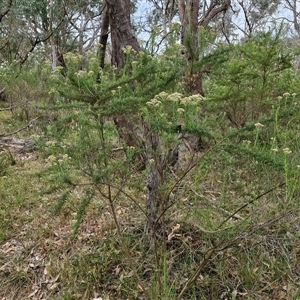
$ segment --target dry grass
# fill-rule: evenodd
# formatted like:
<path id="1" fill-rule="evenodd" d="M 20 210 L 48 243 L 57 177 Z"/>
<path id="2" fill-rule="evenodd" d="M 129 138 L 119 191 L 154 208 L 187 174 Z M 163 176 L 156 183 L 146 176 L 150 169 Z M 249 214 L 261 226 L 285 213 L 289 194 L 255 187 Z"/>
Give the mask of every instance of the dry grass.
<path id="1" fill-rule="evenodd" d="M 63 186 L 50 193 L 54 175 L 46 172 L 46 156 L 43 149 L 20 153 L 13 150 L 2 149 L 0 156 L 9 155 L 2 163 L 2 172 L 0 179 L 0 299 L 146 299 L 133 273 L 134 268 L 152 299 L 176 299 L 189 280 L 200 269 L 199 275 L 180 299 L 252 299 L 261 300 L 284 299 L 293 300 L 300 299 L 299 288 L 300 284 L 299 207 L 296 193 L 287 207 L 282 205 L 285 194 L 284 186 L 272 190 L 283 177 L 266 166 L 255 166 L 245 159 L 242 167 L 238 158 L 220 153 L 216 156 L 212 151 L 211 155 L 201 154 L 198 165 L 184 180 L 172 196 L 177 202 L 168 212 L 166 248 L 157 246 L 156 253 L 143 246 L 143 216 L 129 200 L 122 196 L 116 200 L 115 207 L 122 235 L 118 235 L 108 203 L 99 194 L 89 205 L 77 236 L 72 239 L 72 230 L 78 205 L 83 195 L 82 186 L 74 187 L 60 214 L 53 213 L 60 197 L 64 191 Z M 143 204 L 144 198 L 142 190 L 126 189 Z M 133 264 L 129 262 L 122 246 L 121 239 L 125 242 Z M 0 124 L 1 131 L 9 121 L 9 117 L 5 117 Z M 134 174 L 133 181 L 138 181 L 139 174 Z M 31 132 L 21 132 L 24 137 Z"/>

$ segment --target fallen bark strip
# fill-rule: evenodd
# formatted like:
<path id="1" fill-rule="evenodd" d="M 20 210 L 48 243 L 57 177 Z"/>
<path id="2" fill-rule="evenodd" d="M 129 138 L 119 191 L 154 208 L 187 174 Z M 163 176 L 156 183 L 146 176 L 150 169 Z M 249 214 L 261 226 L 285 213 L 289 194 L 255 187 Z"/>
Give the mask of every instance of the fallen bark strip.
<path id="1" fill-rule="evenodd" d="M 34 140 L 30 139 L 20 139 L 12 137 L 0 137 L 0 146 L 17 149 L 19 153 L 20 152 L 31 151 L 34 147 L 35 143 Z"/>
<path id="2" fill-rule="evenodd" d="M 12 148 L 19 150 L 18 152 L 21 152 L 30 151 L 34 148 L 35 142 L 33 139 L 21 139 L 11 136 L 21 131 L 26 129 L 31 126 L 33 122 L 40 118 L 42 116 L 39 116 L 31 120 L 24 126 L 12 132 L 5 134 L 0 134 L 0 146 Z"/>

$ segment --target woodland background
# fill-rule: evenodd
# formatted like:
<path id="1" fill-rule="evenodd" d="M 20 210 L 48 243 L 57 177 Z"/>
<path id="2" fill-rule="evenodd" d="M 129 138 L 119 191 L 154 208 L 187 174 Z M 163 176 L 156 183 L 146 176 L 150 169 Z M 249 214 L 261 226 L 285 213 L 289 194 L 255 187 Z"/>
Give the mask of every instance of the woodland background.
<path id="1" fill-rule="evenodd" d="M 300 4 L 297 0 L 258 1 L 218 0 L 205 1 L 187 0 L 136 1 L 24 0 L 0 0 L 0 263 L 0 299 L 292 299 L 300 299 L 299 192 L 300 159 L 299 132 L 300 123 L 299 78 Z"/>

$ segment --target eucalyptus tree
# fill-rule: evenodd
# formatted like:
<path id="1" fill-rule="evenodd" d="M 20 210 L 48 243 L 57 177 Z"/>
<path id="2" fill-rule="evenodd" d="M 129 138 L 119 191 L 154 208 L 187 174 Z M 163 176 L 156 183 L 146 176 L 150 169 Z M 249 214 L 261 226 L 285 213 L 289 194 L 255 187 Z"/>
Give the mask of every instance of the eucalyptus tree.
<path id="1" fill-rule="evenodd" d="M 3 61 L 14 62 L 21 65 L 28 59 L 30 53 L 33 52 L 37 45 L 42 44 L 48 41 L 62 21 L 61 19 L 57 22 L 50 18 L 49 17 L 48 13 L 51 2 L 45 0 L 39 1 L 35 0 L 27 1 L 19 0 L 21 1 L 11 0 L 12 1 L 2 3 L 3 18 L 1 18 L 0 29 L 1 39 L 2 43 L 0 47 L 1 53 L 1 58 Z M 59 13 L 55 15 L 59 18 Z"/>
<path id="2" fill-rule="evenodd" d="M 282 4 L 284 9 L 291 13 L 286 16 L 284 16 L 284 21 L 285 19 L 288 23 L 292 24 L 293 28 L 295 31 L 298 37 L 300 37 L 300 1 L 298 0 L 283 0 L 283 2 Z"/>
<path id="3" fill-rule="evenodd" d="M 59 65 L 64 65 L 63 54 L 67 52 L 76 50 L 80 53 L 83 54 L 94 46 L 98 41 L 101 21 L 102 3 L 94 0 L 86 1 L 66 0 L 62 1 L 54 0 L 32 0 L 28 1 L 22 0 L 9 0 L 1 2 L 0 7 L 0 31 L 1 41 L 0 48 L 2 60 L 13 61 L 22 64 L 26 61 L 30 53 L 40 44 L 44 47 L 46 53 L 51 59 L 53 68 Z"/>
<path id="4" fill-rule="evenodd" d="M 230 8 L 231 0 L 215 1 L 205 1 L 201 2 L 198 0 L 178 0 L 178 8 L 181 26 L 181 39 L 186 48 L 186 58 L 188 66 L 188 71 L 186 79 L 186 82 L 188 90 L 197 92 L 203 95 L 204 93 L 202 85 L 203 77 L 203 72 L 202 63 L 205 53 L 207 45 L 207 38 L 203 36 L 204 31 L 209 28 L 209 30 L 213 28 L 213 23 L 220 14 L 225 12 Z"/>
<path id="5" fill-rule="evenodd" d="M 148 8 L 144 15 L 144 22 L 140 22 L 139 26 L 140 26 L 142 31 L 147 34 L 143 34 L 148 38 L 144 46 L 150 53 L 154 54 L 163 51 L 163 49 L 180 40 L 180 34 L 179 36 L 180 29 L 178 15 L 178 8 L 177 1 L 173 0 L 162 0 L 158 1 L 152 0 L 147 0 Z"/>
<path id="6" fill-rule="evenodd" d="M 274 16 L 279 7 L 281 0 L 270 1 L 266 0 L 237 0 L 234 4 L 234 10 L 237 17 L 237 21 L 235 23 L 236 28 L 241 32 L 247 37 L 251 37 L 255 31 L 260 30 L 264 30 L 264 28 L 270 21 L 274 20 Z"/>
<path id="7" fill-rule="evenodd" d="M 54 68 L 58 65 L 65 65 L 63 55 L 68 52 L 75 51 L 82 55 L 84 55 L 87 51 L 91 49 L 98 43 L 100 26 L 102 15 L 102 3 L 94 0 L 87 1 L 65 0 L 63 1 L 51 0 L 48 4 L 47 8 L 48 30 L 52 33 L 46 45 L 47 50 L 51 49 L 52 67 Z"/>
<path id="8" fill-rule="evenodd" d="M 179 42 L 185 46 L 185 53 L 187 66 L 186 79 L 186 86 L 188 90 L 203 94 L 202 81 L 203 70 L 201 70 L 204 54 L 208 52 L 209 47 L 209 43 L 212 43 L 214 38 L 222 35 L 222 29 L 218 33 L 219 27 L 218 21 L 230 8 L 231 0 L 227 0 L 217 1 L 213 0 L 209 1 L 189 0 L 162 0 L 158 1 L 154 0 L 148 0 L 152 5 L 148 14 L 147 19 L 148 24 L 152 29 L 150 32 L 150 39 L 146 44 L 152 53 L 162 51 L 162 48 Z M 204 37 L 206 28 L 210 30 L 209 36 Z M 215 34 L 211 34 L 213 30 Z"/>
<path id="9" fill-rule="evenodd" d="M 143 120 L 137 120 L 132 112 L 127 116 L 123 114 L 114 118 L 115 123 L 119 129 L 120 134 L 128 146 L 133 146 L 141 149 L 143 162 L 147 169 L 147 177 L 146 182 L 147 190 L 146 205 L 147 221 L 145 226 L 145 230 L 148 236 L 152 236 L 163 224 L 163 216 L 168 205 L 160 191 L 164 183 L 164 175 L 168 171 L 170 161 L 174 164 L 178 158 L 178 142 L 174 144 L 170 144 L 166 150 L 163 145 L 161 137 L 159 133 L 151 128 L 148 123 Z M 203 94 L 202 85 L 202 75 L 200 70 L 195 67 L 197 62 L 202 59 L 204 49 L 203 45 L 199 45 L 198 37 L 200 33 L 200 28 L 207 28 L 210 23 L 220 13 L 227 10 L 231 0 L 226 0 L 220 3 L 212 2 L 208 5 L 203 6 L 199 17 L 200 6 L 199 1 L 193 0 L 184 1 L 180 0 L 175 7 L 176 2 L 172 1 L 153 1 L 155 7 L 160 8 L 160 12 L 163 17 L 163 33 L 166 37 L 173 29 L 171 23 L 176 13 L 179 13 L 179 19 L 181 23 L 181 39 L 186 47 L 187 51 L 186 57 L 188 68 L 187 87 L 195 93 Z M 119 69 L 124 67 L 125 59 L 124 47 L 130 46 L 136 53 L 140 51 L 140 47 L 132 31 L 130 19 L 129 0 L 120 0 L 118 1 L 106 0 L 106 12 L 105 22 L 102 28 L 102 33 L 103 40 L 107 39 L 108 28 L 110 28 L 112 48 L 112 63 L 116 65 Z"/>
<path id="10" fill-rule="evenodd" d="M 102 13 L 104 9 L 103 1 L 97 1 L 93 0 L 85 1 L 69 0 L 65 0 L 63 7 L 65 15 L 70 27 L 74 37 L 74 41 L 77 45 L 77 49 L 79 54 L 83 55 L 94 46 L 98 42 L 99 38 L 99 32 L 101 27 L 102 17 Z"/>

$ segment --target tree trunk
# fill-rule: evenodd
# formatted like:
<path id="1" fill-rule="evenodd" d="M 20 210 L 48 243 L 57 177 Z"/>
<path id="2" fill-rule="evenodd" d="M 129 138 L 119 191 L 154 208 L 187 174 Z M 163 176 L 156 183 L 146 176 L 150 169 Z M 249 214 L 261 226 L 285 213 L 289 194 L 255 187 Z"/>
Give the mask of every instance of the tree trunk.
<path id="1" fill-rule="evenodd" d="M 183 43 L 186 47 L 186 57 L 188 66 L 188 70 L 186 78 L 186 87 L 189 92 L 195 92 L 200 94 L 204 96 L 204 93 L 202 85 L 203 79 L 203 71 L 201 70 L 195 69 L 195 63 L 202 59 L 204 53 L 198 53 L 200 48 L 198 44 L 199 27 L 207 28 L 210 22 L 220 13 L 227 10 L 230 5 L 231 0 L 225 0 L 219 4 L 217 3 L 221 1 L 211 1 L 209 6 L 207 8 L 204 4 L 202 19 L 200 21 L 198 20 L 199 16 L 199 0 L 178 0 L 178 7 L 181 25 L 181 38 Z"/>
<path id="2" fill-rule="evenodd" d="M 181 38 L 183 43 L 187 44 L 187 50 L 186 57 L 187 55 L 187 60 L 196 59 L 195 54 L 196 56 L 198 45 L 198 32 L 199 34 L 198 25 L 198 18 L 199 4 L 199 0 L 179 0 L 178 5 L 181 24 Z"/>
<path id="3" fill-rule="evenodd" d="M 103 70 L 105 61 L 105 56 L 107 45 L 108 36 L 109 28 L 109 16 L 107 8 L 106 8 L 104 12 L 104 15 L 101 26 L 101 30 L 99 42 L 101 47 L 99 51 L 100 53 L 100 66 Z"/>
<path id="4" fill-rule="evenodd" d="M 186 87 L 189 92 L 195 92 L 204 95 L 202 84 L 202 75 L 199 70 L 195 70 L 194 65 L 199 59 L 198 42 L 199 29 L 198 24 L 199 0 L 179 0 L 178 5 L 181 24 L 181 36 L 182 42 L 186 47 L 186 59 L 188 66 L 188 71 L 185 80 Z"/>
<path id="5" fill-rule="evenodd" d="M 130 0 L 106 0 L 107 8 L 109 17 L 109 21 L 111 32 L 112 54 L 111 60 L 112 64 L 116 66 L 120 69 L 124 67 L 125 61 L 125 57 L 124 53 L 122 49 L 127 46 L 131 46 L 134 50 L 138 52 L 140 51 L 140 47 L 137 40 L 132 31 L 130 17 Z"/>
<path id="6" fill-rule="evenodd" d="M 163 223 L 163 216 L 166 205 L 166 202 L 160 189 L 164 181 L 163 176 L 164 172 L 168 166 L 164 157 L 163 151 L 160 139 L 158 134 L 154 132 L 149 128 L 147 123 L 142 123 L 141 120 L 137 120 L 134 115 L 130 117 L 122 115 L 115 117 L 114 121 L 118 129 L 120 138 L 129 146 L 135 147 L 140 151 L 135 158 L 139 164 L 142 162 L 147 169 L 146 184 L 147 188 L 146 203 L 146 209 L 147 219 L 145 225 L 145 235 L 147 240 L 151 241 L 154 235 L 160 228 Z M 131 46 L 136 52 L 140 52 L 140 47 L 131 29 L 130 16 L 130 0 L 106 0 L 110 28 L 111 32 L 112 52 L 111 63 L 116 66 L 119 70 L 124 67 L 125 61 L 125 56 L 123 50 L 126 46 Z M 174 164 L 174 154 L 172 158 Z"/>
<path id="7" fill-rule="evenodd" d="M 145 224 L 145 233 L 150 242 L 155 236 L 155 234 L 161 230 L 161 226 L 163 222 L 163 215 L 166 204 L 160 188 L 163 184 L 163 172 L 166 167 L 166 164 L 163 158 L 162 153 L 162 148 L 160 139 L 157 133 L 154 133 L 144 122 L 143 127 L 143 134 L 145 142 L 145 148 L 147 164 L 148 171 L 147 169 L 146 188 L 147 186 L 146 204 L 147 220 Z"/>
<path id="8" fill-rule="evenodd" d="M 131 46 L 136 52 L 140 52 L 140 47 L 132 31 L 130 17 L 130 0 L 106 0 L 106 10 L 102 25 L 101 40 L 105 47 L 107 38 L 106 36 L 108 28 L 106 23 L 109 22 L 111 34 L 112 51 L 111 60 L 111 64 L 116 66 L 119 70 L 123 68 L 125 63 L 125 55 L 123 49 L 127 46 Z M 132 119 L 123 115 L 119 115 L 114 120 L 119 132 L 120 138 L 124 140 L 127 146 L 133 146 L 137 148 L 142 144 L 137 134 L 135 134 L 135 127 Z M 100 65 L 104 66 L 104 54 L 105 48 L 102 48 Z M 143 159 L 139 156 L 135 158 L 140 164 Z"/>

